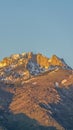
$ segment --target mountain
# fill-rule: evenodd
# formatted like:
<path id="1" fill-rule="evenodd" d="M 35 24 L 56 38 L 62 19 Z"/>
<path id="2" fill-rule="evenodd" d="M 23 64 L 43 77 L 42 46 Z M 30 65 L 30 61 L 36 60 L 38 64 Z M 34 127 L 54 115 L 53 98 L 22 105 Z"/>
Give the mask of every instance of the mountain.
<path id="1" fill-rule="evenodd" d="M 55 55 L 53 55 L 50 59 L 45 56 L 39 53 L 38 54 L 34 54 L 31 52 L 28 53 L 16 54 L 11 55 L 10 57 L 6 57 L 1 61 L 0 62 L 0 129 L 3 130 L 54 130 L 73 130 L 73 69 L 66 64 L 63 58 L 60 58 Z"/>

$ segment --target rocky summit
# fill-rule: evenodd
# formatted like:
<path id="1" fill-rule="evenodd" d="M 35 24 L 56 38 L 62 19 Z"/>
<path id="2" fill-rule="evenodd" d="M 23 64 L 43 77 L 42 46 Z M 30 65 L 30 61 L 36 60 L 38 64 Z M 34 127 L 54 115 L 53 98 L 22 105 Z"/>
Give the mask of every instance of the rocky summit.
<path id="1" fill-rule="evenodd" d="M 50 58 L 47 57 L 39 53 L 38 54 L 34 54 L 31 52 L 27 52 L 29 53 L 15 54 L 11 55 L 10 57 L 6 57 L 1 61 L 0 62 L 0 130 L 73 130 L 73 69 L 69 66 L 65 62 L 63 58 L 60 58 L 55 55 L 54 55 Z"/>

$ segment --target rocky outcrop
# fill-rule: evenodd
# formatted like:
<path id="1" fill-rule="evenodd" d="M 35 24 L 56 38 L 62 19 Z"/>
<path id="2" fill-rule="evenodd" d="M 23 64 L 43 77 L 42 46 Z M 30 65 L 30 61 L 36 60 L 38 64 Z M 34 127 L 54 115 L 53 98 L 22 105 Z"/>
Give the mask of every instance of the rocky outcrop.
<path id="1" fill-rule="evenodd" d="M 38 54 L 34 54 L 31 52 L 27 52 L 29 53 L 15 54 L 14 54 L 9 57 L 4 58 L 0 63 L 0 66 L 1 68 L 7 66 L 14 64 L 17 65 L 15 64 L 19 65 L 23 64 L 24 65 L 25 63 L 25 68 L 30 60 L 32 62 L 35 64 L 35 63 L 39 65 L 40 65 L 41 68 L 43 68 L 47 69 L 51 66 L 57 66 L 64 67 L 68 68 L 66 63 L 55 55 L 54 54 L 51 58 L 47 58 L 47 57 L 39 53 Z"/>
<path id="2" fill-rule="evenodd" d="M 37 63 L 41 66 L 45 68 L 49 68 L 51 66 L 62 66 L 60 67 L 64 66 L 64 63 L 59 59 L 61 58 L 59 58 L 55 55 L 54 55 L 50 58 L 48 58 L 44 56 L 41 54 L 37 54 Z"/>
<path id="3" fill-rule="evenodd" d="M 41 54 L 37 54 L 36 57 L 37 62 L 41 67 L 48 68 L 49 66 L 50 65 L 48 61 L 49 61 L 49 59 Z"/>
<path id="4" fill-rule="evenodd" d="M 51 65 L 56 66 L 64 66 L 64 63 L 59 59 L 61 58 L 59 58 L 55 55 L 53 55 L 50 59 L 49 61 Z"/>

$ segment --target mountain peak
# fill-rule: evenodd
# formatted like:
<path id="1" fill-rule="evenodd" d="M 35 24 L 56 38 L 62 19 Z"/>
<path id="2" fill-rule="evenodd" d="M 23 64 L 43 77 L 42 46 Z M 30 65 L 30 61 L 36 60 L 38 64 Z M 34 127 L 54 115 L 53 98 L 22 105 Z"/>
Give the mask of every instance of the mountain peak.
<path id="1" fill-rule="evenodd" d="M 52 55 L 51 59 L 51 63 L 52 65 L 63 66 L 64 65 L 60 58 L 55 55 Z"/>
<path id="2" fill-rule="evenodd" d="M 53 56 L 50 58 L 49 58 L 45 56 L 40 53 L 36 54 L 33 54 L 33 52 L 27 52 L 29 53 L 15 54 L 14 54 L 9 57 L 5 57 L 0 63 L 0 67 L 3 67 L 8 66 L 12 64 L 18 64 L 16 65 L 24 64 L 25 62 L 26 66 L 30 60 L 33 62 L 34 65 L 36 63 L 37 64 L 42 68 L 47 69 L 51 66 L 55 66 L 53 67 L 57 66 L 62 67 L 66 67 L 66 69 L 68 65 L 64 62 L 65 61 L 61 59 L 55 55 L 51 55 Z M 69 66 L 68 68 L 70 68 Z"/>
<path id="3" fill-rule="evenodd" d="M 39 53 L 38 54 L 34 54 L 31 52 L 27 52 L 29 53 L 15 54 L 14 54 L 9 57 L 4 58 L 0 63 L 0 128 L 8 130 L 34 130 L 32 129 L 39 130 L 50 130 L 48 129 L 55 130 L 73 130 L 73 120 L 72 116 L 73 110 L 73 82 L 73 72 L 68 66 L 63 59 L 61 59 L 55 55 L 54 55 L 50 58 L 47 57 Z"/>

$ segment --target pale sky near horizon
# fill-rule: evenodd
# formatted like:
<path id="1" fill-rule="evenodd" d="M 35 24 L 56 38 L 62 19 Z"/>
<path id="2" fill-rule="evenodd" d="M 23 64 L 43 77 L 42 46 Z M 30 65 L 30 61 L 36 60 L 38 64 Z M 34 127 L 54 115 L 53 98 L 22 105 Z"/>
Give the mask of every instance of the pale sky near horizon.
<path id="1" fill-rule="evenodd" d="M 40 52 L 49 57 L 53 54 L 56 54 L 58 57 L 63 58 L 64 58 L 68 65 L 69 64 L 73 69 L 73 0 L 0 0 L 0 60 L 4 57 L 9 56 L 14 53 L 18 53 L 34 51 L 32 52 L 36 53 Z"/>

